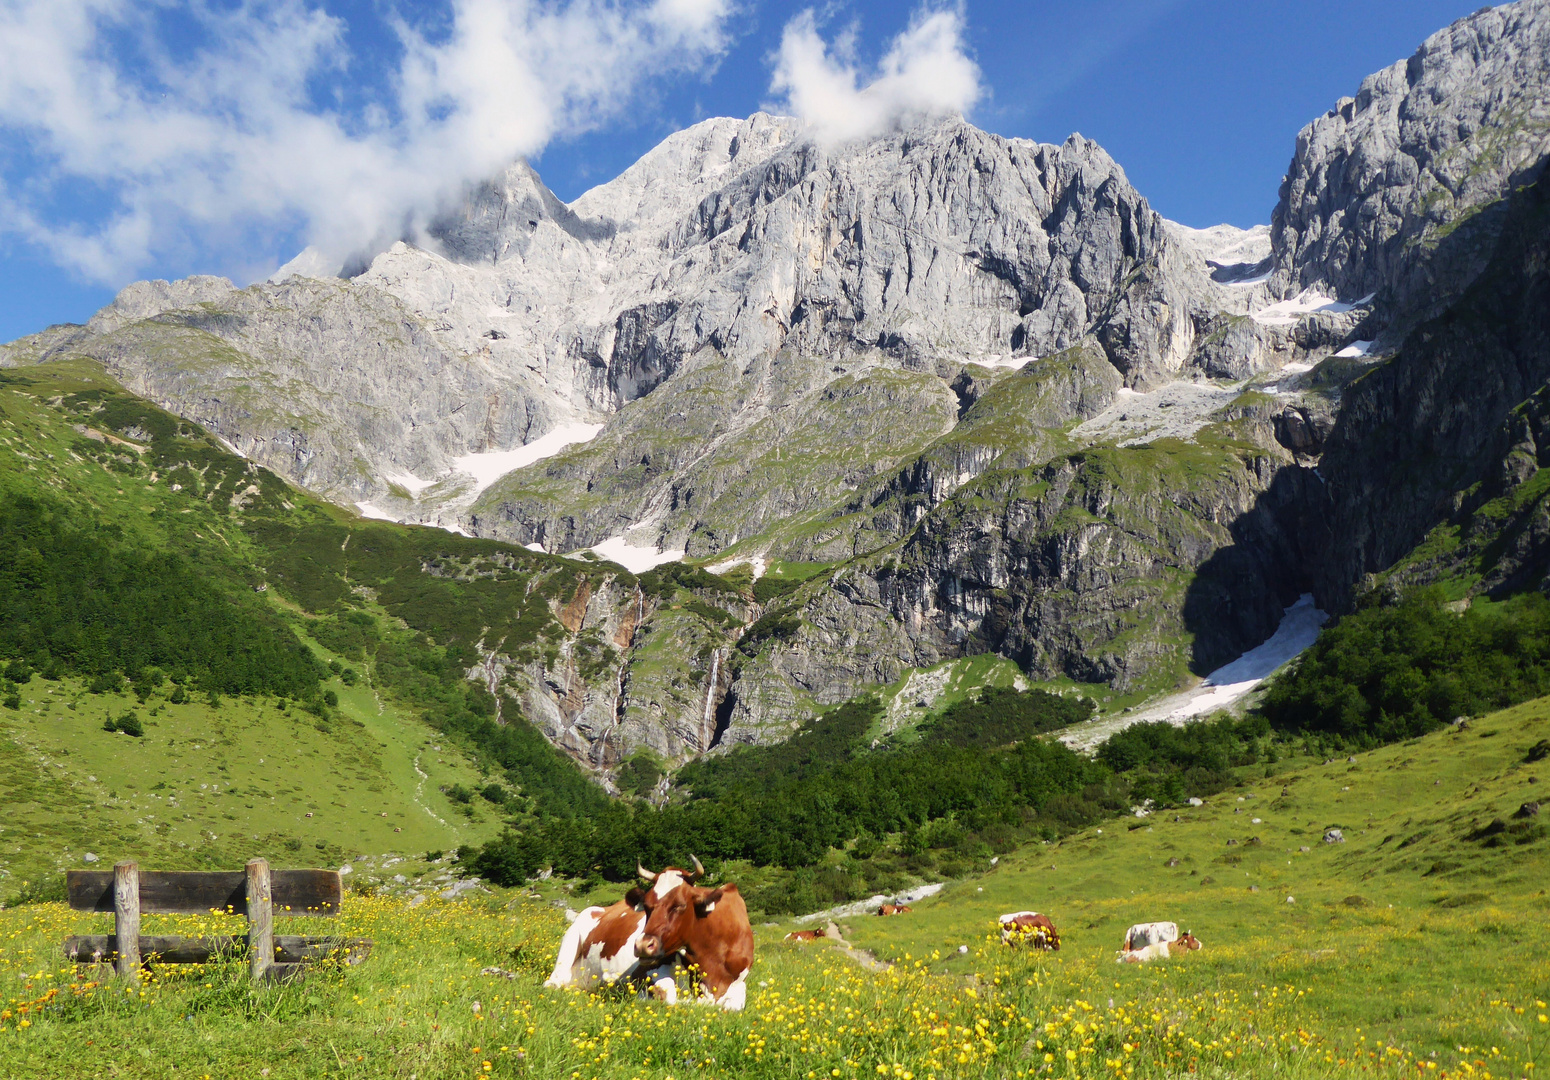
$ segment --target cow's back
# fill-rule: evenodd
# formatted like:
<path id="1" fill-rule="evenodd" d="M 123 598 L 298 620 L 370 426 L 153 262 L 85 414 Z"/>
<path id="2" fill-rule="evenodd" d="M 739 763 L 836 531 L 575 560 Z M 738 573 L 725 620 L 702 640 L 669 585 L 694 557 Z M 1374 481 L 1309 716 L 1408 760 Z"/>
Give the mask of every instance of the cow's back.
<path id="1" fill-rule="evenodd" d="M 684 950 L 685 960 L 699 967 L 709 981 L 723 986 L 718 995 L 724 1008 L 742 1009 L 746 993 L 745 979 L 754 956 L 754 940 L 746 906 L 735 884 L 723 887 L 721 897 L 702 919 L 698 919 Z"/>
<path id="2" fill-rule="evenodd" d="M 1125 950 L 1139 950 L 1151 945 L 1176 941 L 1180 936 L 1177 924 L 1173 922 L 1154 922 L 1133 925 L 1126 931 Z"/>

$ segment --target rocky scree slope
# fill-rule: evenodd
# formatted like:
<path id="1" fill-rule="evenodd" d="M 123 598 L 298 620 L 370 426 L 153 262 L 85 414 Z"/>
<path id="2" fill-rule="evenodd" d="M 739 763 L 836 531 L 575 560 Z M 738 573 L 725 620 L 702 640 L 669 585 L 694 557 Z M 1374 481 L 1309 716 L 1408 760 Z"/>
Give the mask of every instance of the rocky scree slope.
<path id="1" fill-rule="evenodd" d="M 1004 139 L 952 120 L 827 152 L 786 119 L 711 120 L 672 136 L 619 178 L 564 206 L 523 162 L 474 190 L 417 244 L 397 244 L 347 280 L 288 276 L 240 291 L 212 279 L 135 285 L 85 328 L 59 327 L 5 347 L 0 364 L 86 354 L 165 407 L 205 422 L 248 455 L 337 499 L 560 552 L 611 540 L 720 560 L 795 560 L 828 568 L 785 594 L 668 582 L 653 614 L 637 599 L 630 664 L 556 676 L 491 657 L 492 680 L 537 685 L 596 714 L 559 737 L 578 757 L 601 766 L 641 749 L 675 760 L 721 743 L 779 738 L 801 717 L 924 664 L 987 651 L 1014 658 L 1031 674 L 1107 682 L 1122 691 L 1166 686 L 1263 639 L 1296 593 L 1316 583 L 1325 604 L 1348 601 L 1356 566 L 1316 533 L 1322 487 L 1338 491 L 1324 447 L 1357 439 L 1344 402 L 1415 323 L 1455 301 L 1496 249 L 1509 197 L 1543 162 L 1546 1 L 1527 0 L 1463 19 L 1304 130 L 1270 230 L 1189 230 L 1160 219 L 1100 148 L 1076 135 L 1058 147 Z M 484 491 L 452 464 L 468 452 L 505 449 L 579 420 L 606 425 L 595 440 L 512 473 Z"/>

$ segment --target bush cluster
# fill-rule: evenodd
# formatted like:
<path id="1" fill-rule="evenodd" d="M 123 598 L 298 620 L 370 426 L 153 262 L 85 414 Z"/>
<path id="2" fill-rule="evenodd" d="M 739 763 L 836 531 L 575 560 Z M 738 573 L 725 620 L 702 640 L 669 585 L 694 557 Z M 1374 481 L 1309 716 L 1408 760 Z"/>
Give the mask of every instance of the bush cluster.
<path id="1" fill-rule="evenodd" d="M 1438 589 L 1420 589 L 1396 603 L 1385 603 L 1374 593 L 1356 610 L 1325 630 L 1293 670 L 1271 685 L 1261 709 L 1278 731 L 1324 734 L 1349 747 L 1367 747 L 1421 735 L 1463 716 L 1477 715 L 1550 693 L 1550 601 L 1538 593 L 1525 593 L 1498 604 L 1480 600 L 1463 612 L 1450 611 Z"/>

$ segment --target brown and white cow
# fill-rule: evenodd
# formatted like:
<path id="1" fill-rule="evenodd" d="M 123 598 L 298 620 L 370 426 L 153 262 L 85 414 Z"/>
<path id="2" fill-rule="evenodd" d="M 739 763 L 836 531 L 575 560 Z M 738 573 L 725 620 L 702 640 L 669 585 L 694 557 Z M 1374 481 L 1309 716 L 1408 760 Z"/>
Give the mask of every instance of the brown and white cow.
<path id="1" fill-rule="evenodd" d="M 1138 949 L 1127 949 L 1120 951 L 1116 962 L 1138 964 L 1160 959 L 1167 959 L 1175 955 L 1182 956 L 1191 951 L 1198 951 L 1203 947 L 1201 942 L 1188 931 L 1172 941 L 1159 941 L 1148 944 Z"/>
<path id="2" fill-rule="evenodd" d="M 1001 915 L 998 919 L 1003 945 L 1028 944 L 1035 948 L 1059 952 L 1060 942 L 1058 932 L 1050 919 L 1045 915 L 1032 911 L 1022 911 Z"/>
<path id="3" fill-rule="evenodd" d="M 589 989 L 625 978 L 645 986 L 669 1004 L 676 1002 L 675 956 L 655 963 L 641 959 L 635 948 L 643 933 L 647 919 L 646 904 L 651 895 L 664 896 L 678 886 L 695 880 L 703 871 L 697 863 L 694 871 L 670 868 L 657 875 L 650 889 L 632 888 L 621 901 L 606 907 L 592 906 L 579 913 L 563 937 L 554 970 L 544 985 L 551 987 L 579 986 Z"/>
<path id="4" fill-rule="evenodd" d="M 670 888 L 662 888 L 668 870 L 656 875 L 639 866 L 640 877 L 652 885 L 643 899 L 647 915 L 644 931 L 634 946 L 643 963 L 661 964 L 677 957 L 699 972 L 703 1000 L 730 1011 L 742 1010 L 746 1002 L 746 978 L 753 959 L 754 940 L 745 905 L 735 884 L 726 884 L 711 890 L 681 879 Z M 704 871 L 695 859 L 696 878 Z"/>
<path id="5" fill-rule="evenodd" d="M 907 905 L 897 904 L 882 904 L 877 912 L 877 916 L 890 916 L 906 914 L 913 910 Z"/>
<path id="6" fill-rule="evenodd" d="M 822 932 L 815 930 L 798 930 L 788 933 L 784 940 L 802 943 L 820 940 L 823 936 Z"/>

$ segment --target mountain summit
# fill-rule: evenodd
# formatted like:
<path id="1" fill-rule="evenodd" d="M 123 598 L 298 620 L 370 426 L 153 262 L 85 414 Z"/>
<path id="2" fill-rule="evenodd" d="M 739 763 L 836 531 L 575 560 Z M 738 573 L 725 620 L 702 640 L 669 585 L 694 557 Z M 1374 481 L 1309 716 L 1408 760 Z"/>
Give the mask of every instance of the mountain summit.
<path id="1" fill-rule="evenodd" d="M 1100 146 L 1075 134 L 1058 146 L 998 137 L 956 118 L 833 149 L 820 146 L 791 118 L 711 119 L 674 134 L 620 176 L 565 205 L 523 161 L 466 193 L 418 245 L 400 242 L 343 278 L 305 252 L 270 281 L 241 289 L 214 277 L 132 284 L 84 327 L 55 327 L 0 349 L 3 366 L 87 355 L 137 393 L 209 429 L 254 462 L 362 512 L 570 554 L 591 550 L 637 571 L 686 555 L 721 570 L 781 571 L 725 608 L 658 605 L 622 571 L 580 601 L 572 633 L 597 629 L 600 661 L 581 666 L 563 650 L 519 659 L 490 644 L 483 676 L 578 758 L 606 767 L 642 747 L 676 761 L 724 742 L 779 739 L 799 720 L 869 687 L 902 685 L 943 663 L 987 654 L 1015 662 L 1024 677 L 1105 684 L 1116 694 L 1168 688 L 1263 641 L 1302 592 L 1334 610 L 1469 503 L 1452 497 L 1492 476 L 1531 433 L 1506 436 L 1514 410 L 1550 378 L 1533 321 L 1543 270 L 1539 182 L 1550 147 L 1550 0 L 1521 0 L 1456 22 L 1301 131 L 1269 228 L 1189 230 L 1157 215 Z M 1436 320 L 1467 321 L 1502 281 L 1489 392 L 1460 388 L 1445 410 L 1434 394 L 1464 377 L 1469 341 L 1441 348 Z M 1538 566 L 1531 541 L 1512 566 Z"/>

